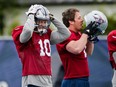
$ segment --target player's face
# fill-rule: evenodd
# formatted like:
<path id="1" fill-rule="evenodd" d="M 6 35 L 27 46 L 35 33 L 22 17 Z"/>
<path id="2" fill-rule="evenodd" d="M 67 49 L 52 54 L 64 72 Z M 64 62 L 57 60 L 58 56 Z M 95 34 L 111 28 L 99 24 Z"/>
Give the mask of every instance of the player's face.
<path id="1" fill-rule="evenodd" d="M 76 12 L 75 15 L 74 22 L 74 26 L 78 32 L 79 31 L 82 29 L 83 22 L 83 19 L 79 12 Z"/>
<path id="2" fill-rule="evenodd" d="M 47 21 L 45 20 L 39 20 L 38 22 L 37 20 L 38 29 L 45 29 L 47 25 Z"/>

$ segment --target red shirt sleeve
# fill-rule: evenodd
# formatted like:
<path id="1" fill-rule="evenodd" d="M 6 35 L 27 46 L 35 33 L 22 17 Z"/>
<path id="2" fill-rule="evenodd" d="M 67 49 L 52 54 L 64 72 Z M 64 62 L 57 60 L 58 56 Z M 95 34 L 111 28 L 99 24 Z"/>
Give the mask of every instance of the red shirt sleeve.
<path id="1" fill-rule="evenodd" d="M 20 35 L 22 31 L 23 27 L 24 26 L 19 26 L 15 28 L 14 27 L 12 34 L 13 40 L 15 44 L 19 44 L 20 43 L 19 38 Z"/>
<path id="2" fill-rule="evenodd" d="M 113 69 L 114 67 L 116 70 L 116 66 L 113 56 L 113 52 L 116 52 L 116 30 L 111 31 L 108 35 L 107 39 L 108 43 L 108 49 L 110 58 L 110 62 Z"/>

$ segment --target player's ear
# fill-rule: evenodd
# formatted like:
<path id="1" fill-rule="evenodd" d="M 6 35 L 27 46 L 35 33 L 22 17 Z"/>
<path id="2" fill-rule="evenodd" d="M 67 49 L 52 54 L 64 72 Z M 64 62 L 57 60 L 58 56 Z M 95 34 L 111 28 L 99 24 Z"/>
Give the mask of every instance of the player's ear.
<path id="1" fill-rule="evenodd" d="M 74 24 L 74 21 L 69 21 L 69 24 Z"/>

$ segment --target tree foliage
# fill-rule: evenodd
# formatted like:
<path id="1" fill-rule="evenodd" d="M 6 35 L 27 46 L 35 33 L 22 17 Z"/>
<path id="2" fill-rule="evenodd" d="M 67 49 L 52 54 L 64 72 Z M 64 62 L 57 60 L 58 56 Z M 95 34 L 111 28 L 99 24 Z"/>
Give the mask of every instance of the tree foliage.
<path id="1" fill-rule="evenodd" d="M 113 14 L 109 16 L 108 17 L 108 28 L 106 30 L 105 35 L 106 35 L 111 31 L 115 29 L 116 29 L 116 13 Z"/>
<path id="2" fill-rule="evenodd" d="M 12 7 L 16 5 L 17 4 L 17 0 L 0 0 L 0 35 L 3 35 L 3 29 L 5 25 L 4 24 L 4 20 L 5 16 L 4 15 L 4 11 L 7 10 L 7 9 Z"/>

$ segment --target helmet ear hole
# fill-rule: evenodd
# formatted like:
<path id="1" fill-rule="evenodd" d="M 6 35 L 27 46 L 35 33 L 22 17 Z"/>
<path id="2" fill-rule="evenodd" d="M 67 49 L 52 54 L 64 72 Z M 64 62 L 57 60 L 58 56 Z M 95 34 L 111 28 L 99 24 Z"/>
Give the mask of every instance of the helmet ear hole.
<path id="1" fill-rule="evenodd" d="M 95 11 L 92 11 L 86 15 L 84 17 L 86 25 L 87 27 L 88 25 L 91 21 L 94 22 L 95 21 L 98 25 L 98 27 L 97 27 L 101 32 L 101 34 L 103 34 L 107 28 L 108 24 L 108 21 L 106 16 L 104 16 L 106 15 L 101 12 L 97 10 L 93 10 Z"/>

